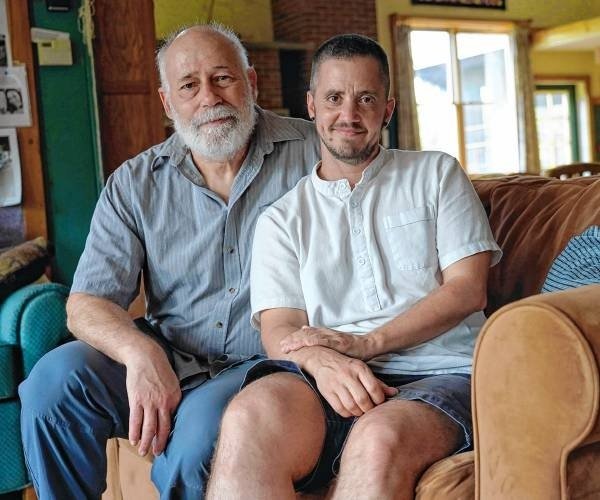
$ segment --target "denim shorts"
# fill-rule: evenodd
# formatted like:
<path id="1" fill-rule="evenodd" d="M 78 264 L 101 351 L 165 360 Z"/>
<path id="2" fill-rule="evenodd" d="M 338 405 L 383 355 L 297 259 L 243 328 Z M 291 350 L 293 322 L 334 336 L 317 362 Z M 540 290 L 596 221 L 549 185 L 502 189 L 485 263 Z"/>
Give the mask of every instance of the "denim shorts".
<path id="1" fill-rule="evenodd" d="M 387 400 L 410 400 L 421 401 L 431 405 L 443 412 L 463 430 L 462 437 L 455 454 L 472 448 L 473 439 L 470 401 L 471 377 L 467 374 L 422 375 L 418 376 L 399 374 L 384 374 L 378 373 L 377 377 L 389 386 L 398 388 L 399 392 Z M 326 422 L 326 434 L 321 455 L 317 464 L 310 474 L 295 484 L 296 491 L 310 491 L 324 487 L 337 475 L 341 455 L 348 435 L 353 425 L 359 417 L 341 417 L 320 394 L 312 377 L 303 371 L 292 361 L 264 359 L 255 364 L 247 373 L 242 387 L 269 374 L 283 372 L 295 374 L 305 380 L 318 396 L 324 411 Z"/>

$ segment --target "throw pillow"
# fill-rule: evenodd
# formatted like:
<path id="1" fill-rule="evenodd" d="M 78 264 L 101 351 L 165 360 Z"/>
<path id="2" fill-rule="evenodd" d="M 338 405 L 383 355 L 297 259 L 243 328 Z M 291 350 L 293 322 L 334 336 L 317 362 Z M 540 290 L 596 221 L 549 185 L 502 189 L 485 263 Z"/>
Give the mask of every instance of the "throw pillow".
<path id="1" fill-rule="evenodd" d="M 0 302 L 4 300 L 7 296 L 16 290 L 38 279 L 44 273 L 45 269 L 49 262 L 49 257 L 46 239 L 39 237 L 36 239 L 26 242 L 0 254 Z"/>
<path id="2" fill-rule="evenodd" d="M 572 238 L 564 249 L 558 256 L 553 263 L 542 287 L 542 292 L 552 292 L 592 284 L 600 283 L 600 226 L 591 226 L 581 234 Z"/>

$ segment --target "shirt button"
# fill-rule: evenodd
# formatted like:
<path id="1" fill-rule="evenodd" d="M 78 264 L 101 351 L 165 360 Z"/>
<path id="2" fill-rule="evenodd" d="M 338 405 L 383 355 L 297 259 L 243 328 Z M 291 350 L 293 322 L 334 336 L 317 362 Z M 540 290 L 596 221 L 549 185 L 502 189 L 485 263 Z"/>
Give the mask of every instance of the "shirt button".
<path id="1" fill-rule="evenodd" d="M 236 292 L 236 288 L 232 288 L 234 287 L 228 289 L 229 293 L 234 294 Z"/>
<path id="2" fill-rule="evenodd" d="M 223 323 L 221 321 L 218 321 L 215 323 L 215 327 L 221 329 L 223 327 Z"/>
<path id="3" fill-rule="evenodd" d="M 351 201 L 351 206 L 355 208 L 359 206 L 358 202 L 354 201 L 352 203 Z"/>
<path id="4" fill-rule="evenodd" d="M 361 229 L 357 228 L 355 228 L 354 230 L 353 228 L 353 232 L 356 236 L 357 235 L 361 233 Z"/>
<path id="5" fill-rule="evenodd" d="M 225 251 L 227 252 L 225 253 L 233 254 L 235 252 L 235 248 L 231 247 L 226 247 Z"/>
<path id="6" fill-rule="evenodd" d="M 361 258 L 358 259 L 358 263 L 361 265 L 363 265 L 367 262 L 366 261 L 365 259 L 361 257 Z"/>

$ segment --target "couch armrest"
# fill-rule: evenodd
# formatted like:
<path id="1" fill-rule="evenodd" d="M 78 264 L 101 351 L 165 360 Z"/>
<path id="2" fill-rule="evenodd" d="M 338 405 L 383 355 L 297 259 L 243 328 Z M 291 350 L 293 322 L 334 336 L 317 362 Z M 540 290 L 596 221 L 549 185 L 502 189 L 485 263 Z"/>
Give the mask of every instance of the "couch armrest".
<path id="1" fill-rule="evenodd" d="M 66 312 L 65 305 L 69 290 L 66 286 L 53 283 L 47 284 L 35 284 L 24 287 L 13 293 L 0 305 L 0 343 L 17 346 L 20 353 L 24 378 L 27 376 L 34 365 L 44 354 L 65 341 L 70 335 L 66 327 Z"/>
<path id="2" fill-rule="evenodd" d="M 475 444 L 476 498 L 488 500 L 512 498 L 542 499 L 547 500 L 567 498 L 567 460 L 570 452 L 579 446 L 597 440 L 600 436 L 598 420 L 600 340 L 600 284 L 565 291 L 533 296 L 505 306 L 489 318 L 481 332 L 475 351 L 472 396 Z"/>

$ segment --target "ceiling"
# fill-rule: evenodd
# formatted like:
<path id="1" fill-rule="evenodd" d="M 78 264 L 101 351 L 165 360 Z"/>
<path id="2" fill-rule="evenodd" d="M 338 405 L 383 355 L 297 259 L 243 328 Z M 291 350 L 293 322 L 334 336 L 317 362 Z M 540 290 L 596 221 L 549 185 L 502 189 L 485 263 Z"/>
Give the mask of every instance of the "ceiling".
<path id="1" fill-rule="evenodd" d="M 593 18 L 547 29 L 543 29 L 536 32 L 533 39 L 533 48 L 536 50 L 553 50 L 576 51 L 584 50 L 595 51 L 600 49 L 600 17 Z"/>

